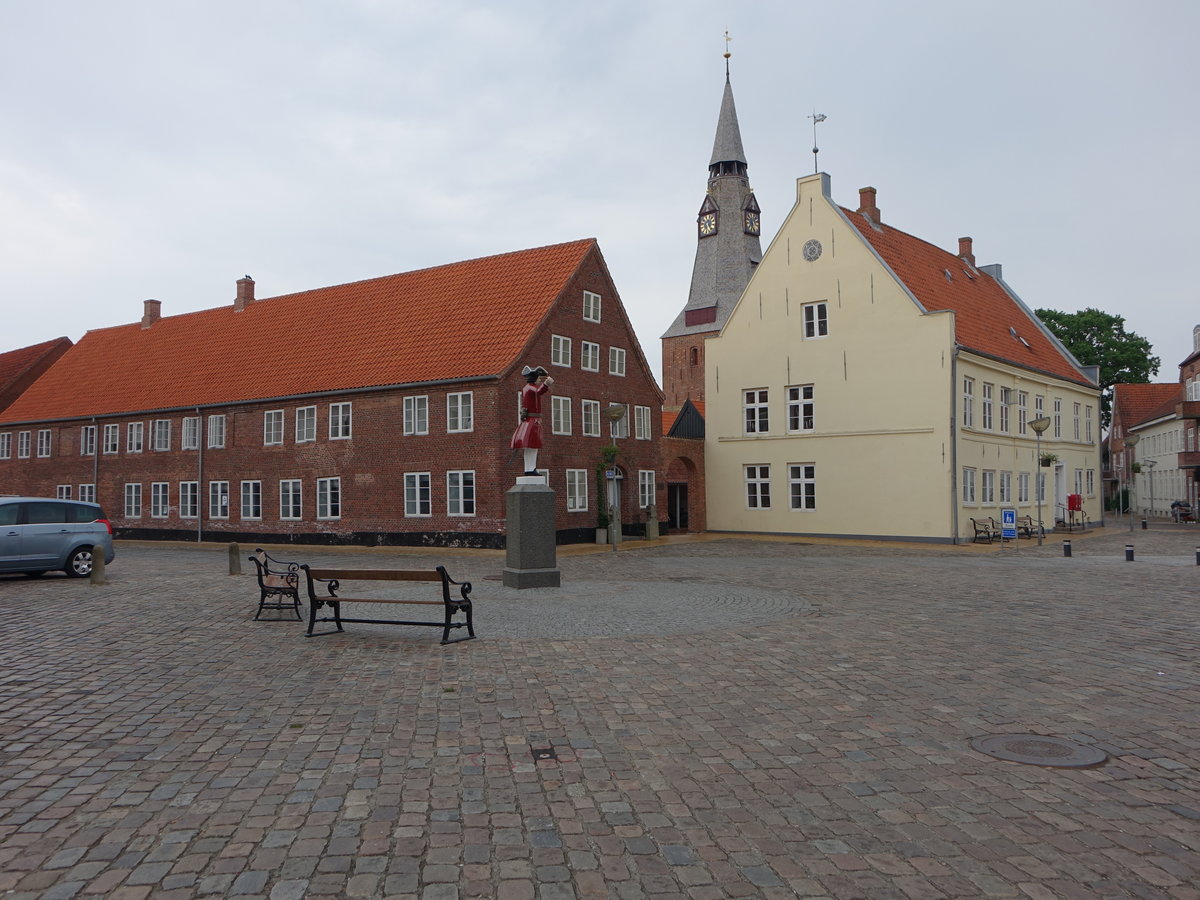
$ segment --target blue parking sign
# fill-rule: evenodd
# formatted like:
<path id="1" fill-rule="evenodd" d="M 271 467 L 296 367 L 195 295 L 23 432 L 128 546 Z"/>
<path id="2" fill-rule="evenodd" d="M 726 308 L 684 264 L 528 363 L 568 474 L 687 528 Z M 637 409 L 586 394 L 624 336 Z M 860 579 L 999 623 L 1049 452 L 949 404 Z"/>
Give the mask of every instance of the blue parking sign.
<path id="1" fill-rule="evenodd" d="M 1017 539 L 1016 510 L 1011 508 L 1005 508 L 1001 510 L 1001 525 L 1002 539 L 1008 540 L 1009 539 Z"/>

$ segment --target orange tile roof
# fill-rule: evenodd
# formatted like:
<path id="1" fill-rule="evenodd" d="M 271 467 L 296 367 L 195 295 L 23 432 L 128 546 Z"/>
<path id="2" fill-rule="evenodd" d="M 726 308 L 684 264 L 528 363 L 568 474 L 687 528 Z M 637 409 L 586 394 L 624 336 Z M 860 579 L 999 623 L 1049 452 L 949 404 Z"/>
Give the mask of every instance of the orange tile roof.
<path id="1" fill-rule="evenodd" d="M 662 410 L 661 415 L 661 433 L 664 435 L 668 434 L 672 426 L 679 414 L 679 410 L 670 411 L 666 410 Z"/>
<path id="2" fill-rule="evenodd" d="M 875 226 L 861 214 L 842 207 L 843 213 L 924 307 L 927 311 L 952 310 L 955 314 L 956 342 L 965 349 L 1081 384 L 1088 384 L 1086 379 L 1015 299 L 995 279 L 951 253 L 885 224 Z"/>
<path id="3" fill-rule="evenodd" d="M 145 329 L 138 323 L 90 331 L 2 416 L 7 421 L 30 421 L 223 403 L 356 388 L 499 375 L 509 368 L 588 253 L 598 249 L 592 238 L 254 301 L 239 312 L 229 306 L 162 318 Z"/>
<path id="4" fill-rule="evenodd" d="M 26 380 L 32 381 L 38 373 L 73 345 L 70 338 L 60 337 L 55 339 L 0 354 L 0 409 L 16 398 Z"/>
<path id="5" fill-rule="evenodd" d="M 1172 412 L 1175 404 L 1183 399 L 1183 385 L 1179 383 L 1156 384 L 1140 383 L 1119 383 L 1114 386 L 1114 411 L 1119 413 L 1121 423 L 1126 431 L 1144 422 Z"/>

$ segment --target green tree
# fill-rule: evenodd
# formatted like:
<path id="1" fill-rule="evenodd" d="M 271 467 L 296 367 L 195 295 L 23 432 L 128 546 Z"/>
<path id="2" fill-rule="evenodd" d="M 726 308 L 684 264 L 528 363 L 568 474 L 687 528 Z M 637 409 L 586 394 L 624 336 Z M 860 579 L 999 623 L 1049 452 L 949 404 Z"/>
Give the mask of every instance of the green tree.
<path id="1" fill-rule="evenodd" d="M 1037 316 L 1082 365 L 1099 367 L 1101 389 L 1101 420 L 1103 427 L 1108 428 L 1111 418 L 1112 386 L 1118 383 L 1147 383 L 1158 373 L 1161 361 L 1158 357 L 1151 355 L 1152 347 L 1149 341 L 1135 333 L 1126 331 L 1124 317 L 1108 314 L 1092 307 L 1073 313 L 1068 313 L 1047 309 L 1034 310 Z"/>

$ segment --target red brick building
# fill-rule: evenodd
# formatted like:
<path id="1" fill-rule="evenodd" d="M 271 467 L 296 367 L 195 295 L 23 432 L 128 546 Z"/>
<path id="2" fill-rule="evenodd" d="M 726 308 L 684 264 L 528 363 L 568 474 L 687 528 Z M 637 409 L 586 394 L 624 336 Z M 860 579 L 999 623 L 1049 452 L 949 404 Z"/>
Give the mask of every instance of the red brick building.
<path id="1" fill-rule="evenodd" d="M 72 342 L 66 337 L 59 338 L 0 354 L 0 413 L 7 408 L 43 373 L 72 346 Z"/>
<path id="2" fill-rule="evenodd" d="M 224 307 L 163 318 L 158 300 L 147 300 L 141 322 L 88 332 L 0 415 L 0 481 L 5 492 L 97 499 L 123 537 L 501 547 L 504 543 L 505 493 L 522 470 L 520 453 L 508 447 L 517 419 L 523 365 L 544 365 L 556 380 L 544 409 L 545 446 L 537 462 L 556 494 L 559 542 L 591 540 L 598 522 L 601 448 L 616 442 L 625 528 L 639 531 L 649 502 L 663 509 L 659 455 L 660 395 L 596 242 L 589 239 L 259 300 L 249 276 L 238 281 L 235 302 Z M 615 425 L 604 412 L 619 404 L 628 414 Z"/>

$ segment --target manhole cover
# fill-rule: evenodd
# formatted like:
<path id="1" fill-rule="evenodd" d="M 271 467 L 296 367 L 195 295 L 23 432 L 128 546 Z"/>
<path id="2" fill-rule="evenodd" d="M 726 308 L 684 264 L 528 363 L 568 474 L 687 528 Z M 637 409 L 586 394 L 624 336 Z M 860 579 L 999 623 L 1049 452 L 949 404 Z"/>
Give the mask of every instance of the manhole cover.
<path id="1" fill-rule="evenodd" d="M 1099 765 L 1107 761 L 1107 754 L 1096 748 L 1065 739 L 1040 735 L 1025 734 L 1021 735 L 991 735 L 972 739 L 971 744 L 973 749 L 996 758 L 1027 764 L 1049 767 L 1083 768 Z"/>

